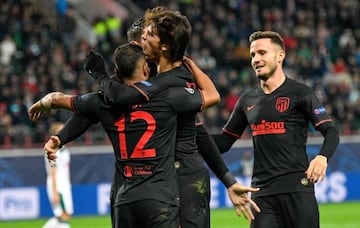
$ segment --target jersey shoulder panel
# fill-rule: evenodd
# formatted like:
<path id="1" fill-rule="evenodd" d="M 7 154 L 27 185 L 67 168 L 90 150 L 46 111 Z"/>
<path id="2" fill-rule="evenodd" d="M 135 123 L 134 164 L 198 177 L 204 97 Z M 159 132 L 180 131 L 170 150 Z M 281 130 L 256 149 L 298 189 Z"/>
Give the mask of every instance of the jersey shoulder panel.
<path id="1" fill-rule="evenodd" d="M 302 82 L 295 80 L 296 79 L 287 78 L 286 81 L 286 88 L 294 93 L 299 97 L 303 97 L 305 96 L 313 93 L 311 88 L 307 85 Z"/>
<path id="2" fill-rule="evenodd" d="M 102 99 L 100 94 L 96 92 L 92 93 L 90 93 L 82 95 L 80 95 L 76 97 L 72 100 L 72 106 L 74 107 L 75 113 L 82 115 L 94 115 L 99 114 L 102 108 L 107 107 L 108 107 L 108 105 L 104 103 Z"/>
<path id="3" fill-rule="evenodd" d="M 133 86 L 144 93 L 148 99 L 152 99 L 156 95 L 162 92 L 166 89 L 174 87 L 185 87 L 196 88 L 196 85 L 192 76 L 188 70 L 182 66 L 181 67 L 177 67 L 169 71 L 164 72 L 157 75 L 157 76 L 153 77 L 148 80 L 144 80 L 133 84 Z"/>
<path id="4" fill-rule="evenodd" d="M 236 103 L 235 108 L 236 109 L 245 108 L 246 105 L 253 105 L 252 100 L 252 99 L 257 97 L 262 94 L 263 94 L 262 90 L 258 88 L 253 88 L 255 89 L 251 89 L 247 90 L 241 94 L 239 98 Z"/>
<path id="5" fill-rule="evenodd" d="M 158 96 L 160 96 L 164 97 L 164 101 L 168 103 L 175 111 L 176 112 L 196 112 L 201 111 L 201 108 L 204 102 L 200 90 L 191 88 L 183 87 L 176 87 L 174 88 L 168 89 L 163 92 Z"/>

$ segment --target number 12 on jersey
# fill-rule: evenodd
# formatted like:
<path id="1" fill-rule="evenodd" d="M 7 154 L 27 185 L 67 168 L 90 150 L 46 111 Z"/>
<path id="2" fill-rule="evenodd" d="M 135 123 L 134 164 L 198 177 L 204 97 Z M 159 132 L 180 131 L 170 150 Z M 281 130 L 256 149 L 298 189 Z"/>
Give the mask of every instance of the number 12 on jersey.
<path id="1" fill-rule="evenodd" d="M 115 123 L 119 134 L 120 154 L 121 159 L 127 159 L 131 158 L 132 159 L 151 158 L 156 156 L 156 151 L 154 148 L 148 149 L 144 149 L 145 145 L 146 145 L 153 135 L 156 129 L 156 121 L 154 117 L 150 113 L 143 111 L 135 111 L 130 113 L 130 121 L 129 126 L 136 120 L 142 120 L 146 122 L 147 126 L 144 132 L 134 147 L 133 151 L 128 151 L 126 141 L 126 129 L 128 125 L 126 125 L 125 116 L 123 113 Z"/>

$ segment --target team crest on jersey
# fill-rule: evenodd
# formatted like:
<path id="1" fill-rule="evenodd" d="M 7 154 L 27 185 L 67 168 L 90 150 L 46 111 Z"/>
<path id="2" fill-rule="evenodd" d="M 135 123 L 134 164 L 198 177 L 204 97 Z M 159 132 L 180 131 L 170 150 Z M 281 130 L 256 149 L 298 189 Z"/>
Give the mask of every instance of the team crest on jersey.
<path id="1" fill-rule="evenodd" d="M 290 98 L 286 97 L 280 97 L 276 99 L 276 108 L 279 112 L 283 112 L 287 110 L 289 107 L 290 102 Z"/>

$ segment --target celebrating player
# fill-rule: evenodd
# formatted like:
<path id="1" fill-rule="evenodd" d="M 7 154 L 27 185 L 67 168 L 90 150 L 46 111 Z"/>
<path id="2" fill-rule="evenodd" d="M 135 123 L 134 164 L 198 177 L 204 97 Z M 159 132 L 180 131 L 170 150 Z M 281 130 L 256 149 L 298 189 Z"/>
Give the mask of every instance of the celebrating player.
<path id="1" fill-rule="evenodd" d="M 253 139 L 254 153 L 254 164 L 252 180 L 252 186 L 261 188 L 261 191 L 253 193 L 252 198 L 262 210 L 251 223 L 251 228 L 261 228 L 265 227 L 274 228 L 286 227 L 299 228 L 319 228 L 319 214 L 318 207 L 314 192 L 314 183 L 324 180 L 328 161 L 331 157 L 339 143 L 339 135 L 324 107 L 309 87 L 288 77 L 284 72 L 282 67 L 285 57 L 285 50 L 283 40 L 278 33 L 271 31 L 259 31 L 254 33 L 249 37 L 250 45 L 251 64 L 256 75 L 260 80 L 260 87 L 244 93 L 238 101 L 229 119 L 225 125 L 222 134 L 213 136 L 221 152 L 226 152 L 241 135 L 248 125 L 250 127 Z M 319 154 L 309 163 L 306 151 L 306 145 L 308 129 L 310 122 L 325 138 Z"/>
<path id="2" fill-rule="evenodd" d="M 195 140 L 197 133 L 195 127 L 195 120 L 196 112 L 182 114 L 178 116 L 178 126 L 175 158 L 181 198 L 181 225 L 184 227 L 210 227 L 210 178 L 207 170 L 199 153 Z M 174 68 L 171 74 L 167 73 L 168 69 L 164 63 L 182 59 L 191 36 L 191 27 L 186 17 L 179 14 L 175 17 L 168 15 L 168 11 L 164 11 L 158 8 L 146 11 L 145 18 L 145 30 L 142 36 L 142 44 L 147 61 L 156 62 L 160 74 L 153 79 L 152 84 L 146 87 L 139 85 L 139 87 L 148 94 L 160 89 L 168 88 L 172 86 L 197 86 L 192 78 L 186 78 L 181 72 L 179 67 Z M 216 148 L 209 147 L 208 151 L 200 151 L 202 156 L 210 167 L 222 181 L 228 189 L 229 193 L 233 193 L 233 188 L 238 189 L 237 192 L 243 192 L 233 176 L 228 170 Z M 104 94 L 106 100 L 111 104 L 123 104 L 129 100 L 121 94 L 123 86 L 110 80 L 105 74 L 97 73 L 96 69 L 91 71 L 96 81 L 98 81 Z M 252 213 L 247 213 L 249 207 L 242 202 L 246 197 L 246 193 L 243 197 L 231 198 L 239 216 L 243 213 L 246 218 L 253 219 Z M 207 137 L 207 132 L 203 130 L 198 132 Z M 259 208 L 254 207 L 258 212 Z"/>
<path id="3" fill-rule="evenodd" d="M 198 160 L 196 149 L 184 152 L 180 150 L 180 152 L 184 155 L 184 160 L 187 161 L 185 166 L 178 169 L 178 176 L 180 171 L 184 180 L 179 181 L 184 183 L 181 193 L 182 205 L 181 218 L 189 224 L 197 223 L 199 227 L 203 227 L 203 224 L 209 224 L 209 202 L 210 198 L 209 194 L 200 194 L 198 189 L 187 180 L 186 179 L 193 176 L 197 178 L 195 174 L 204 167 L 201 161 Z M 250 212 L 247 202 L 254 203 L 248 199 L 246 192 L 251 191 L 256 191 L 256 189 L 252 189 L 242 186 L 238 183 L 236 181 L 228 170 L 221 157 L 220 153 L 213 147 L 208 147 L 207 151 L 202 150 L 202 154 L 209 165 L 212 169 L 228 188 L 229 195 L 236 209 L 239 216 L 243 213 L 246 218 L 254 218 Z M 104 72 L 105 67 L 98 67 L 103 60 L 97 55 L 90 55 L 87 66 L 92 66 L 90 70 L 96 79 L 100 73 Z M 129 34 L 133 37 L 136 37 L 136 31 L 142 31 L 141 26 L 141 20 L 139 20 L 129 29 L 128 36 Z M 160 80 L 168 79 L 162 85 L 163 87 L 170 86 L 165 84 L 167 83 L 171 84 L 177 83 L 177 79 L 173 77 L 170 78 L 158 77 L 150 82 L 154 85 L 157 84 L 156 80 L 160 78 Z M 196 211 L 204 211 L 206 212 L 202 218 L 194 217 L 192 212 L 194 209 L 192 202 L 198 202 L 196 209 Z M 147 97 L 151 97 L 151 92 L 159 90 L 159 86 L 150 88 L 143 88 L 143 93 L 139 94 L 147 94 Z M 206 131 L 199 131 L 202 136 L 202 141 L 211 146 L 211 140 L 208 136 Z M 205 172 L 200 172 L 201 181 L 205 180 L 204 185 L 208 190 L 209 188 L 208 180 L 201 178 L 205 175 L 205 179 L 209 177 L 206 169 Z M 116 91 L 116 99 L 122 95 L 127 95 L 131 93 L 119 93 L 119 91 L 124 91 L 124 88 L 114 87 L 113 91 Z M 193 145 L 194 140 L 191 134 L 190 137 L 190 143 L 183 140 L 184 144 Z M 193 83 L 192 79 L 187 78 L 187 81 L 179 85 L 186 85 L 188 81 Z M 133 96 L 131 99 L 127 98 L 125 99 L 127 102 L 137 100 Z M 193 152 L 195 151 L 194 161 L 191 161 Z M 142 85 L 137 83 L 136 88 L 139 89 Z M 194 76 L 196 75 L 196 71 L 193 65 Z M 194 184 L 200 179 L 194 179 Z M 254 207 L 258 211 L 257 205 L 253 205 Z M 102 92 L 107 92 L 106 87 Z M 203 129 L 200 125 L 197 129 Z M 114 83 L 111 79 L 110 84 Z M 192 62 L 188 62 L 188 64 L 192 64 Z M 174 163 L 179 165 L 179 162 Z M 189 168 L 184 168 L 189 165 Z M 205 191 L 209 193 L 209 190 Z"/>
<path id="4" fill-rule="evenodd" d="M 114 227 L 142 227 L 145 223 L 150 227 L 178 227 L 179 223 L 178 210 L 179 202 L 178 189 L 174 164 L 176 121 L 175 112 L 194 110 L 201 110 L 201 107 L 214 103 L 213 98 L 208 99 L 209 95 L 202 97 L 200 90 L 190 90 L 182 88 L 174 88 L 170 90 L 166 90 L 149 102 L 127 107 L 110 107 L 103 102 L 97 93 L 74 97 L 71 100 L 71 105 L 79 115 L 86 115 L 94 123 L 100 121 L 110 138 L 115 154 L 117 171 L 123 177 L 118 189 L 116 198 L 114 222 Z M 120 75 L 122 71 L 127 73 L 126 68 L 132 65 L 131 75 L 142 75 L 142 71 L 145 64 L 145 60 L 140 47 L 132 44 L 127 44 L 118 48 L 115 52 L 116 66 L 120 70 L 116 71 L 123 81 L 125 75 Z M 53 147 L 60 143 L 68 141 L 67 137 L 79 126 L 72 119 L 58 135 L 58 137 L 52 137 L 45 147 L 49 153 L 54 153 Z M 44 99 L 41 103 L 45 106 L 49 106 L 48 101 L 51 99 Z M 212 93 L 218 94 L 215 88 L 211 83 Z M 187 103 L 181 106 L 178 101 Z"/>

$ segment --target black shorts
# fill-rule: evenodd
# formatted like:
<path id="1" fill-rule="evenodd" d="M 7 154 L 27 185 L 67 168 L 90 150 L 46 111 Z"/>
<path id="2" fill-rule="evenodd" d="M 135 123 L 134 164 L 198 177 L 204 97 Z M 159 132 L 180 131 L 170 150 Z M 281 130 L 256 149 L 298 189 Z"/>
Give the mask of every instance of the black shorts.
<path id="1" fill-rule="evenodd" d="M 121 205 L 115 207 L 114 216 L 114 227 L 119 228 L 178 228 L 180 224 L 179 211 L 179 207 L 171 205 L 154 200 L 141 200 L 132 203 Z"/>
<path id="2" fill-rule="evenodd" d="M 295 193 L 277 194 L 277 195 L 253 197 L 253 199 L 259 207 L 261 211 L 260 213 L 253 212 L 255 216 L 255 220 L 253 220 L 251 224 L 251 228 L 261 228 L 265 227 L 270 228 L 319 228 L 319 214 L 318 205 L 314 193 L 304 192 L 293 192 Z"/>
<path id="3" fill-rule="evenodd" d="M 181 227 L 186 228 L 210 228 L 210 205 L 209 207 L 210 199 L 210 179 L 209 174 L 207 169 L 201 169 L 196 172 L 190 173 L 186 175 L 182 174 L 178 174 L 178 181 L 180 197 L 180 219 Z"/>

